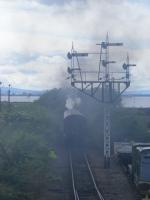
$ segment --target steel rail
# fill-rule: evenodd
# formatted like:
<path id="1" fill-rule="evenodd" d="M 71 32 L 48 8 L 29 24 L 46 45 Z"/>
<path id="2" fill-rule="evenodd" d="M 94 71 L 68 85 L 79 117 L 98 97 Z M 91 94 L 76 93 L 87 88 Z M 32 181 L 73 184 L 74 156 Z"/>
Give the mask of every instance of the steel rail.
<path id="1" fill-rule="evenodd" d="M 89 174 L 95 189 L 97 196 L 99 200 L 105 200 L 98 188 L 93 174 L 90 164 L 88 160 L 87 155 L 83 154 L 85 155 L 83 155 L 84 161 L 88 169 Z M 78 191 L 76 187 L 75 178 L 73 166 L 72 156 L 70 152 L 69 154 L 69 158 L 70 166 L 71 173 L 72 185 L 73 190 L 74 200 L 80 200 L 80 195 L 79 197 Z"/>
<path id="2" fill-rule="evenodd" d="M 70 167 L 71 173 L 72 185 L 73 189 L 74 197 L 75 200 L 79 200 L 79 198 L 75 185 L 74 175 L 73 168 L 72 160 L 71 153 L 69 153 L 69 157 Z"/>
<path id="3" fill-rule="evenodd" d="M 95 180 L 91 167 L 88 160 L 87 155 L 84 155 L 85 160 L 89 170 L 93 183 L 98 196 L 100 200 L 105 200 L 98 188 L 96 183 Z"/>

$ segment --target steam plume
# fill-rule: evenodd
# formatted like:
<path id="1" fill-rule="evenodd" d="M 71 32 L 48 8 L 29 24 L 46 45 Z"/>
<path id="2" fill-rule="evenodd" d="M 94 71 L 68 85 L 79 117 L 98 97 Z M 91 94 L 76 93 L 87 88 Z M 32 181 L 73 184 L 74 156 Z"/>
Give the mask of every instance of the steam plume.
<path id="1" fill-rule="evenodd" d="M 66 101 L 65 107 L 69 110 L 77 108 L 80 104 L 81 103 L 81 99 L 79 97 L 71 98 L 73 97 L 68 97 Z"/>

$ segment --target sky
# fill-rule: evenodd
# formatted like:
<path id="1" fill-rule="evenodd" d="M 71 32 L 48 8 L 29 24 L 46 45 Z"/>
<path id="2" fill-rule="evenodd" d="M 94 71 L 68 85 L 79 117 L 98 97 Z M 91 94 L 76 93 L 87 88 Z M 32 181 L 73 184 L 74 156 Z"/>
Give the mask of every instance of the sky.
<path id="1" fill-rule="evenodd" d="M 146 0 L 0 0 L 0 80 L 6 87 L 9 83 L 14 87 L 29 89 L 49 89 L 62 87 L 71 84 L 66 80 L 67 76 L 66 70 L 69 64 L 66 56 L 71 47 L 73 41 L 76 49 L 79 51 L 94 51 L 98 48 L 95 44 L 104 40 L 107 32 L 111 41 L 124 43 L 122 54 L 118 51 L 117 56 L 126 56 L 126 52 L 129 53 L 131 62 L 137 64 L 137 66 L 131 69 L 131 89 L 143 89 L 141 90 L 149 89 L 150 85 L 150 1 Z"/>

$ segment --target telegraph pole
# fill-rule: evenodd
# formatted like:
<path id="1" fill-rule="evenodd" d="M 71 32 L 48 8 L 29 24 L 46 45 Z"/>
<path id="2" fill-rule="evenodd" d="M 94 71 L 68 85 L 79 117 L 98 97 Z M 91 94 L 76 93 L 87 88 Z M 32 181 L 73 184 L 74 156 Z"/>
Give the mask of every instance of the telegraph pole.
<path id="1" fill-rule="evenodd" d="M 127 61 L 122 66 L 122 71 L 115 68 L 113 69 L 112 65 L 117 63 L 114 61 L 109 61 L 109 48 L 123 46 L 123 43 L 119 43 L 109 42 L 108 33 L 105 41 L 98 44 L 96 44 L 100 46 L 100 52 L 80 53 L 75 50 L 73 44 L 71 51 L 67 55 L 71 62 L 70 67 L 68 67 L 68 73 L 70 74 L 71 84 L 74 87 L 85 94 L 90 96 L 99 102 L 104 104 L 104 168 L 110 168 L 111 145 L 110 140 L 111 131 L 110 108 L 111 106 L 121 95 L 130 85 L 130 75 L 129 70 L 130 66 L 136 66 L 133 64 L 129 64 L 129 56 L 127 56 Z M 99 61 L 96 71 L 89 71 L 83 70 L 80 61 L 81 58 L 85 58 L 91 55 L 89 54 L 98 55 L 99 57 Z M 96 75 L 92 80 L 91 77 L 94 73 Z"/>

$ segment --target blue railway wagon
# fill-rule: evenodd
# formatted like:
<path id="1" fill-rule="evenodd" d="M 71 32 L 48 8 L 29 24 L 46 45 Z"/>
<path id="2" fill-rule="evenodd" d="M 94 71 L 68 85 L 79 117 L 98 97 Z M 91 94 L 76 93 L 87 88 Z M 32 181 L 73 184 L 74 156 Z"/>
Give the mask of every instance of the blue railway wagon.
<path id="1" fill-rule="evenodd" d="M 150 145 L 147 144 L 143 145 L 145 144 L 141 145 L 137 145 L 133 146 L 132 155 L 132 174 L 133 180 L 136 185 L 141 191 L 145 191 L 150 189 Z"/>

